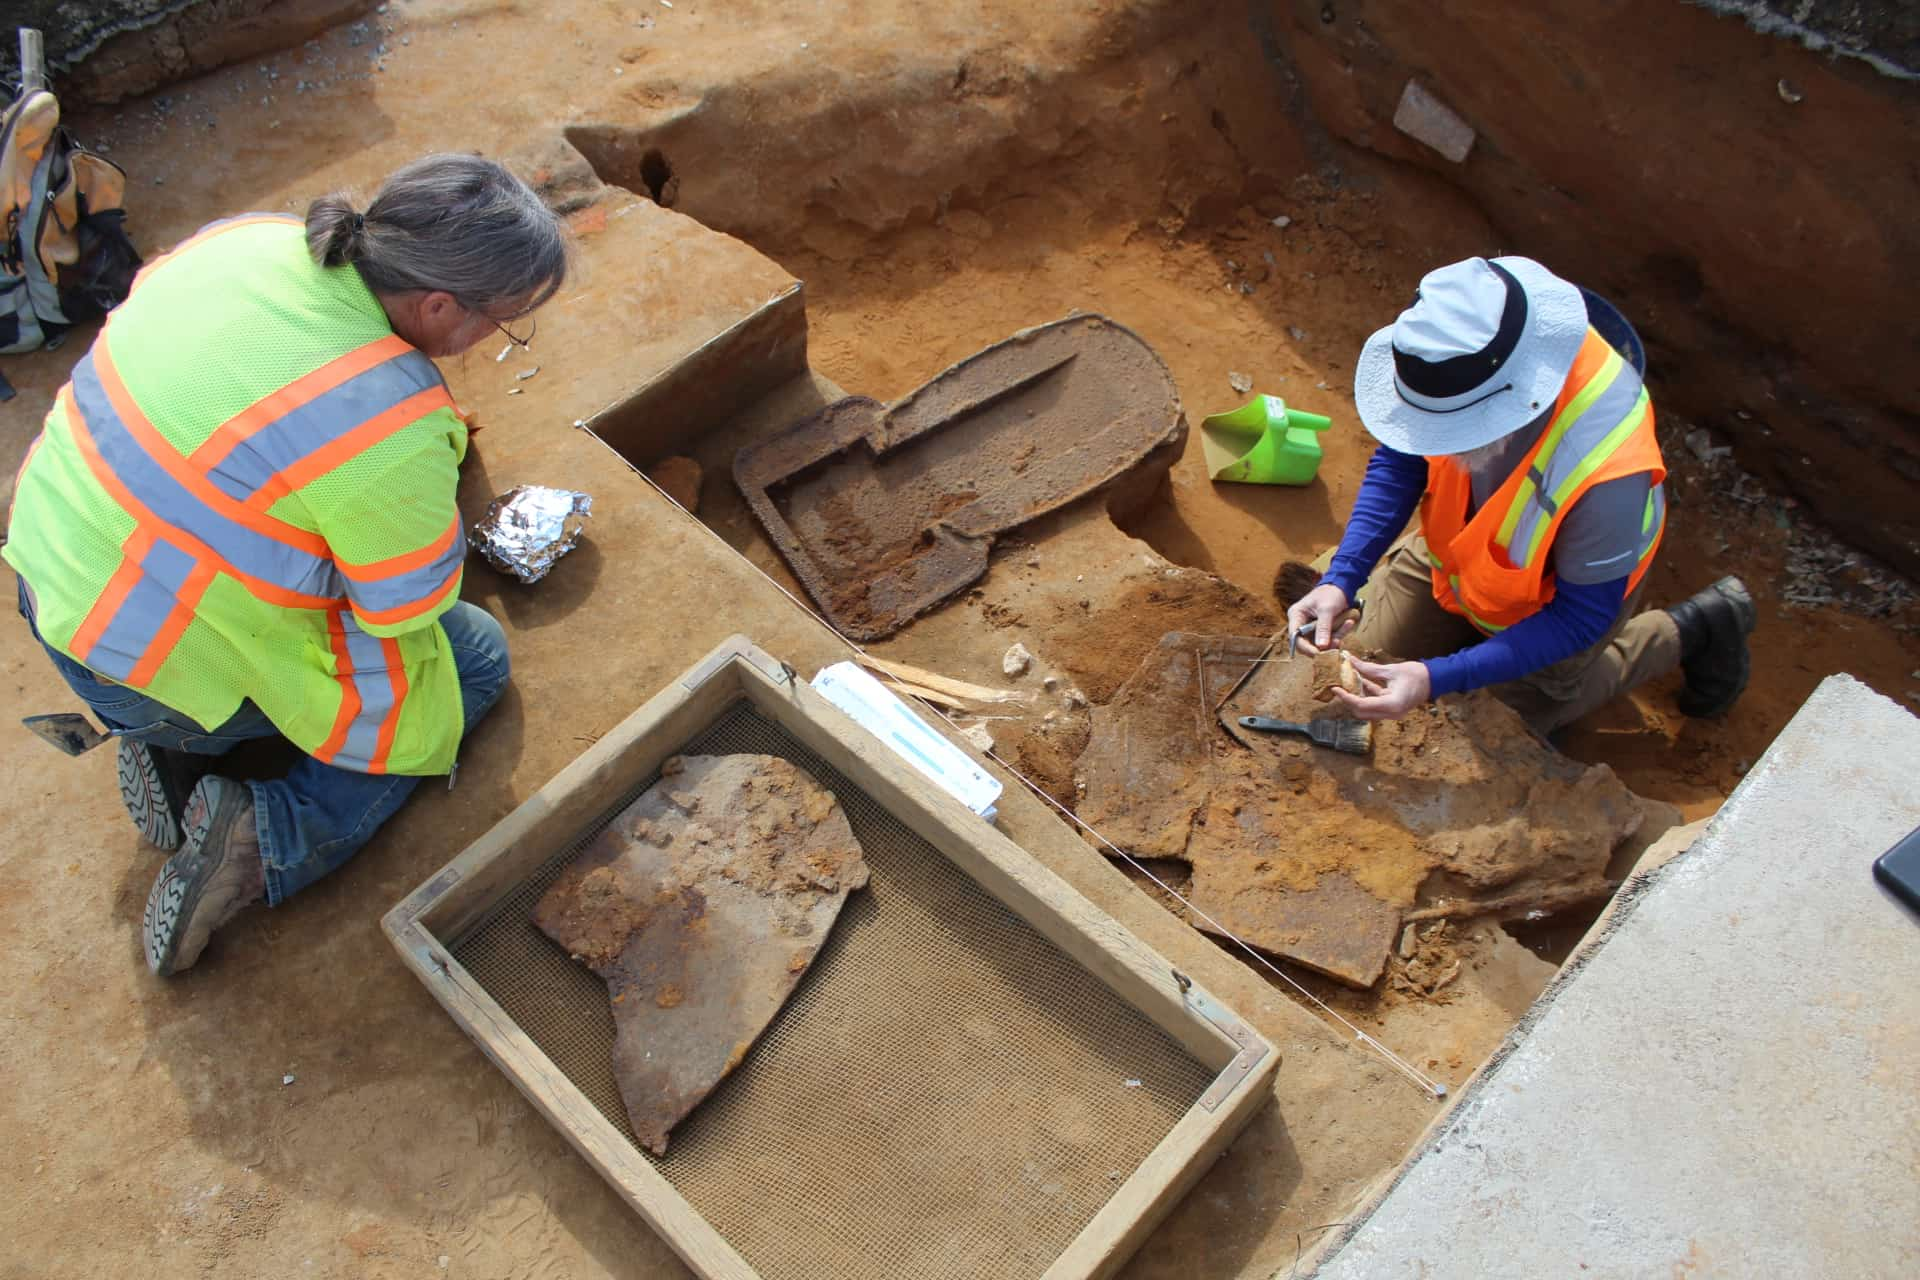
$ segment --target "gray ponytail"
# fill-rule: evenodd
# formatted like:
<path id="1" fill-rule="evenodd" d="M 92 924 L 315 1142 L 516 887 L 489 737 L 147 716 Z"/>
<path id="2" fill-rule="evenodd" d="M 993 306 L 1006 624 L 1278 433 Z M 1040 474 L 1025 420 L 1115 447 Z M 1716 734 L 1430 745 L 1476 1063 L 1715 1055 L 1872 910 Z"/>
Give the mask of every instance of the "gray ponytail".
<path id="1" fill-rule="evenodd" d="M 565 283 L 570 247 L 559 220 L 531 189 L 497 163 L 472 155 L 434 154 L 407 165 L 389 177 L 364 213 L 357 212 L 348 196 L 336 193 L 314 200 L 306 213 L 306 238 L 311 256 L 323 267 L 353 266 L 375 293 L 391 294 L 417 290 L 443 290 L 470 307 L 489 312 L 505 304 L 527 311 L 547 301 Z"/>

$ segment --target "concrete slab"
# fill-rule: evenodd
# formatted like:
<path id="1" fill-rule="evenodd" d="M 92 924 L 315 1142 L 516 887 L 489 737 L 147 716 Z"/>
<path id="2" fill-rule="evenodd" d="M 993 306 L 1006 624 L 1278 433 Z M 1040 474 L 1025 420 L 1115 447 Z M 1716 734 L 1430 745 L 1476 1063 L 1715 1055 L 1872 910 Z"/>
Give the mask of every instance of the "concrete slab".
<path id="1" fill-rule="evenodd" d="M 1912 1275 L 1920 1264 L 1920 1097 L 1912 1068 L 1920 1052 L 1920 990 L 1912 981 L 1920 923 L 1872 881 L 1870 861 L 1920 822 L 1912 762 L 1920 758 L 1920 720 L 1847 676 L 1825 680 L 1692 848 L 1635 881 L 1388 1192 L 1312 1272 L 1321 1280 L 1570 1276 Z"/>

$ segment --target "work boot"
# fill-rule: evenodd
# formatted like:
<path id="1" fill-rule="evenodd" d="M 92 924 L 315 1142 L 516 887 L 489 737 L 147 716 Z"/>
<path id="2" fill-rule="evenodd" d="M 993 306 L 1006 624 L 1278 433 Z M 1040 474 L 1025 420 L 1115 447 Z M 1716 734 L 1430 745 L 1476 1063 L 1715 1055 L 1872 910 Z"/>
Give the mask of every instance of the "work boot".
<path id="1" fill-rule="evenodd" d="M 211 758 L 164 748 L 122 737 L 118 742 L 117 766 L 120 795 L 130 817 L 146 841 L 165 852 L 177 849 L 183 839 L 182 814 L 189 794 L 210 766 Z"/>
<path id="2" fill-rule="evenodd" d="M 183 810 L 183 845 L 165 864 L 153 885 L 143 917 L 143 941 L 149 967 L 157 976 L 169 976 L 194 965 L 214 931 L 228 922 L 244 907 L 264 898 L 265 881 L 250 789 L 243 783 L 210 774 L 194 787 Z"/>
<path id="3" fill-rule="evenodd" d="M 1679 630 L 1685 686 L 1677 701 L 1682 712 L 1691 717 L 1714 717 L 1724 714 L 1744 691 L 1751 671 L 1747 638 L 1756 624 L 1757 612 L 1749 592 L 1739 578 L 1729 575 L 1667 610 Z"/>

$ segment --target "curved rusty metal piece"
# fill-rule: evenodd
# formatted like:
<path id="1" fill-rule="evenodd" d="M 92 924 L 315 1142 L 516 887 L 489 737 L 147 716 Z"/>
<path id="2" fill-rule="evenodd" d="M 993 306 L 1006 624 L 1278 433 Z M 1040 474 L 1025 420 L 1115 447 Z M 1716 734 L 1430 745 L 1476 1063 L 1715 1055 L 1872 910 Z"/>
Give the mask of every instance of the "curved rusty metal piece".
<path id="1" fill-rule="evenodd" d="M 815 602 L 841 632 L 860 640 L 881 640 L 982 576 L 996 536 L 1104 488 L 1153 461 L 1170 466 L 1185 439 L 1186 425 L 1172 376 L 1152 348 L 1130 330 L 1099 315 L 1081 314 L 1023 331 L 956 364 L 891 406 L 861 396 L 840 400 L 734 459 L 735 482 L 768 536 Z"/>

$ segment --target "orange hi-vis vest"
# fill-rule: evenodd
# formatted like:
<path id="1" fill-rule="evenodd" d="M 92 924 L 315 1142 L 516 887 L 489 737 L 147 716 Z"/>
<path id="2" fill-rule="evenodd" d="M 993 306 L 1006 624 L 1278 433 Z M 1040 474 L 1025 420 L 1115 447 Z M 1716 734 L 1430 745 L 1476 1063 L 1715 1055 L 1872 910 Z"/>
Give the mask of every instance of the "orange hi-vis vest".
<path id="1" fill-rule="evenodd" d="M 466 544 L 454 496 L 468 433 L 432 360 L 393 333 L 382 307 L 352 268 L 320 268 L 310 259 L 299 220 L 260 214 L 218 223 L 146 268 L 58 396 L 17 480 L 5 557 L 26 581 L 43 639 L 105 678 L 136 689 L 214 730 L 250 699 L 292 743 L 321 761 L 363 773 L 445 774 L 463 736 L 458 672 L 439 615 L 458 601 Z"/>
<path id="2" fill-rule="evenodd" d="M 1451 457 L 1428 456 L 1428 484 L 1420 509 L 1436 601 L 1490 635 L 1533 615 L 1554 598 L 1556 582 L 1548 554 L 1563 517 L 1588 489 L 1602 482 L 1646 472 L 1653 482 L 1642 517 L 1639 551 L 1626 588 L 1630 595 L 1650 566 L 1664 530 L 1665 504 L 1661 484 L 1666 472 L 1655 434 L 1655 420 L 1649 396 L 1637 371 L 1591 328 L 1557 399 L 1552 420 L 1536 446 L 1488 502 L 1469 519 L 1472 490 L 1470 472 Z"/>

